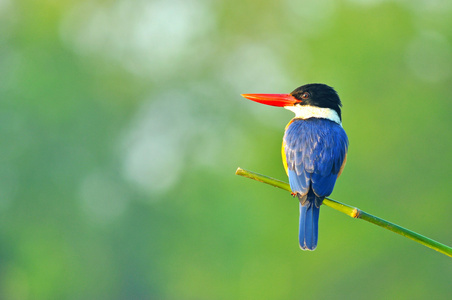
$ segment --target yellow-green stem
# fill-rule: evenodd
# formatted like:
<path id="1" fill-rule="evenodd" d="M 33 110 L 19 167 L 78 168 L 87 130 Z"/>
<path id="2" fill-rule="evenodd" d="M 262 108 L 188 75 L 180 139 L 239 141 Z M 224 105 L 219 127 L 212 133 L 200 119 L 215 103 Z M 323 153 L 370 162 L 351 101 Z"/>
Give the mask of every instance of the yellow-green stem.
<path id="1" fill-rule="evenodd" d="M 413 240 L 421 244 L 446 255 L 452 257 L 452 248 L 429 238 L 385 220 L 365 212 L 357 208 L 337 201 L 329 198 L 324 198 L 323 204 L 354 218 L 362 219 L 369 222 L 389 230 Z M 264 175 L 238 168 L 235 174 L 242 176 L 262 182 L 282 189 L 291 192 L 289 184 L 285 182 Z"/>

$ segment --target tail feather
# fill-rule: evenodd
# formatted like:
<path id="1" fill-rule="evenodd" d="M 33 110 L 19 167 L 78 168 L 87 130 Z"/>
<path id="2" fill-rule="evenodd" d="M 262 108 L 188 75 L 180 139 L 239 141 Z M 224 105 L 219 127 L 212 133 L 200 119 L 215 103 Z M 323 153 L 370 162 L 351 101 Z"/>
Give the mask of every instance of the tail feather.
<path id="1" fill-rule="evenodd" d="M 318 237 L 318 225 L 320 208 L 320 204 L 316 205 L 324 199 L 317 199 L 318 197 L 310 190 L 304 202 L 300 202 L 300 209 L 299 232 L 299 240 L 300 248 L 304 250 L 313 250 L 317 247 Z"/>

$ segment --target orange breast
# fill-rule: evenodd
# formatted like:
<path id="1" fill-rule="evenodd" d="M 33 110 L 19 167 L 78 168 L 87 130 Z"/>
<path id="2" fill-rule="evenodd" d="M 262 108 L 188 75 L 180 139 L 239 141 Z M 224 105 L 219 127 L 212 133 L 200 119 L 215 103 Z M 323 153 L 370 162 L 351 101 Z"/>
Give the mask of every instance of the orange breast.
<path id="1" fill-rule="evenodd" d="M 340 175 L 341 175 L 344 168 L 346 164 L 347 158 L 347 153 L 346 153 L 342 164 L 337 177 L 338 179 Z"/>
<path id="2" fill-rule="evenodd" d="M 287 161 L 285 151 L 285 143 L 283 138 L 282 149 L 281 148 L 282 159 L 283 165 L 286 173 L 288 176 L 288 172 Z M 294 120 L 293 118 L 287 125 L 286 124 L 285 131 L 286 131 L 289 126 Z"/>

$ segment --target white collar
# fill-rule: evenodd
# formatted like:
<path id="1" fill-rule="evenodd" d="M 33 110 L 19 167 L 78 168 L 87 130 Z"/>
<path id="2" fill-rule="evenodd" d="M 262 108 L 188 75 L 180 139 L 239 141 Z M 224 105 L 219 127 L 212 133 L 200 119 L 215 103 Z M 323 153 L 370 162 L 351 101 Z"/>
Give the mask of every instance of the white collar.
<path id="1" fill-rule="evenodd" d="M 314 118 L 322 118 L 331 120 L 342 126 L 341 120 L 340 120 L 339 116 L 336 111 L 330 108 L 323 108 L 314 106 L 306 105 L 296 105 L 294 106 L 285 106 L 284 108 L 289 110 L 295 113 L 295 118 L 305 119 Z"/>

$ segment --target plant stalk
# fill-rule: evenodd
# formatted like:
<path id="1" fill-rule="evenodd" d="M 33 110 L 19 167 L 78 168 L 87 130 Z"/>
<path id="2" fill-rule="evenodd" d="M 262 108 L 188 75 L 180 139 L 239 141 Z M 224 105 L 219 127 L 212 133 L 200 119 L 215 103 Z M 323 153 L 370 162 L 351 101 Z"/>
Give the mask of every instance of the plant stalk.
<path id="1" fill-rule="evenodd" d="M 365 212 L 357 208 L 326 197 L 322 203 L 351 217 L 364 220 L 413 240 L 423 245 L 446 255 L 452 258 L 452 248 L 429 238 L 390 222 Z M 264 175 L 238 168 L 235 174 L 262 182 L 282 189 L 291 192 L 289 184 L 285 182 Z"/>

